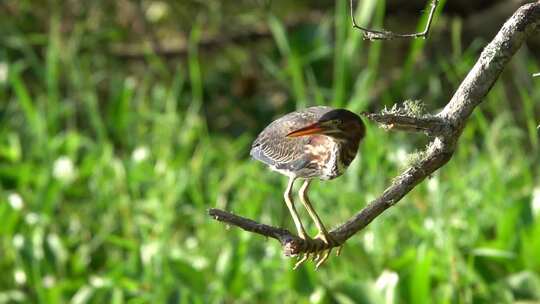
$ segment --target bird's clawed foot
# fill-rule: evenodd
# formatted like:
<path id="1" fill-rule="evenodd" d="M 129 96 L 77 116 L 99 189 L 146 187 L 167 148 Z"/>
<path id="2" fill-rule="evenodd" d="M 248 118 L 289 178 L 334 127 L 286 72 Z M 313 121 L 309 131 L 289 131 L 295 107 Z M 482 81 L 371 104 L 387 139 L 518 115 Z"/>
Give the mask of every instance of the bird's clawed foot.
<path id="1" fill-rule="evenodd" d="M 304 253 L 300 255 L 299 254 L 299 258 L 301 256 L 300 260 L 296 262 L 294 266 L 293 265 L 293 270 L 295 270 L 302 264 L 310 257 L 311 253 Z M 310 242 L 308 241 L 312 241 L 312 240 L 306 233 L 303 229 L 300 231 L 299 232 L 299 237 L 304 240 Z"/>
<path id="2" fill-rule="evenodd" d="M 314 262 L 316 263 L 315 268 L 317 269 L 328 259 L 333 248 L 339 245 L 336 250 L 336 256 L 339 256 L 342 248 L 342 244 L 341 244 L 327 232 L 326 231 L 317 233 L 314 239 L 318 239 L 322 240 L 325 244 L 330 245 L 330 248 L 321 250 L 315 252 L 303 253 L 298 261 L 294 265 L 293 269 L 297 269 L 297 268 L 311 257 Z M 302 237 L 303 240 L 307 238 Z"/>
<path id="3" fill-rule="evenodd" d="M 330 248 L 318 252 L 315 259 L 314 260 L 316 263 L 316 269 L 318 269 L 328 258 L 329 257 L 332 250 L 334 246 L 340 245 L 336 250 L 336 256 L 339 256 L 342 246 L 332 235 L 325 230 L 323 230 L 318 233 L 315 237 L 315 239 L 321 239 L 325 244 L 330 245 Z"/>
<path id="4" fill-rule="evenodd" d="M 300 260 L 297 261 L 293 267 L 293 270 L 295 270 L 309 258 L 312 253 L 304 253 L 303 255 L 302 253 Z"/>

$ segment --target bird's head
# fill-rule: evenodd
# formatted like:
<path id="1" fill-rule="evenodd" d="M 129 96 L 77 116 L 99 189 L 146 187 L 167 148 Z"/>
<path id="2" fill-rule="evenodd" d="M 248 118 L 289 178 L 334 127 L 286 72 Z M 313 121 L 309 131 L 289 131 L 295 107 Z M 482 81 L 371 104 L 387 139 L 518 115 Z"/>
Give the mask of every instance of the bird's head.
<path id="1" fill-rule="evenodd" d="M 291 132 L 286 137 L 297 137 L 309 135 L 320 134 L 326 135 L 338 139 L 346 140 L 347 139 L 357 139 L 359 140 L 365 136 L 365 127 L 359 116 L 354 113 L 344 109 L 336 109 L 328 112 L 321 116 L 321 117 L 317 122 Z"/>

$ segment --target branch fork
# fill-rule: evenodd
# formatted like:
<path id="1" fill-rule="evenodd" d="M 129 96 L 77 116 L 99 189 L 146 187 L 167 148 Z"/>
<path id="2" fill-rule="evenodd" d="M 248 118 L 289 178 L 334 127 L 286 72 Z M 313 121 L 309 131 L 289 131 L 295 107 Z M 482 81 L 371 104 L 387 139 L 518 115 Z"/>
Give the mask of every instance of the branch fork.
<path id="1" fill-rule="evenodd" d="M 411 103 L 378 113 L 363 113 L 365 117 L 377 123 L 388 130 L 400 130 L 426 133 L 431 138 L 431 142 L 421 154 L 421 159 L 398 175 L 384 192 L 344 223 L 329 232 L 337 243 L 328 245 L 318 239 L 303 240 L 285 229 L 263 224 L 219 209 L 209 209 L 208 214 L 217 220 L 263 236 L 274 238 L 280 242 L 286 256 L 296 256 L 303 254 L 319 253 L 342 245 L 351 237 L 367 226 L 371 221 L 398 202 L 417 185 L 447 163 L 452 157 L 456 144 L 469 117 L 473 111 L 483 100 L 507 64 L 526 39 L 540 31 L 540 1 L 524 5 L 517 10 L 483 51 L 478 60 L 442 111 L 434 115 L 418 113 L 418 107 Z"/>

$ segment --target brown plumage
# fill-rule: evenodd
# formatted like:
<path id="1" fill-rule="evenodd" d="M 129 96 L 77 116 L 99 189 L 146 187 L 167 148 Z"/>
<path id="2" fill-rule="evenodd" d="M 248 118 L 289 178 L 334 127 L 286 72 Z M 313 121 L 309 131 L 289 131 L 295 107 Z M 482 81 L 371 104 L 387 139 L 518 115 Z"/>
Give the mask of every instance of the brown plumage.
<path id="1" fill-rule="evenodd" d="M 307 196 L 307 190 L 311 179 L 316 178 L 327 180 L 335 178 L 343 174 L 346 169 L 356 156 L 360 142 L 365 135 L 365 127 L 359 116 L 345 109 L 334 109 L 329 107 L 317 106 L 290 113 L 274 121 L 263 130 L 254 142 L 250 153 L 252 157 L 268 165 L 272 170 L 277 171 L 289 177 L 289 182 L 284 197 L 300 237 L 306 239 L 307 235 L 294 207 L 291 194 L 292 187 L 297 177 L 305 180 L 299 192 L 301 200 L 319 230 L 319 237 L 327 243 L 333 241 L 313 208 Z M 328 258 L 328 251 L 318 262 L 317 267 Z M 295 267 L 301 264 L 308 256 L 304 256 Z"/>
<path id="2" fill-rule="evenodd" d="M 317 177 L 324 180 L 331 179 L 341 175 L 356 156 L 360 141 L 365 136 L 365 128 L 360 118 L 348 110 L 319 106 L 308 108 L 304 110 L 290 113 L 274 121 L 263 130 L 254 142 L 250 153 L 252 157 L 266 164 L 272 169 L 288 176 L 293 176 L 303 178 L 310 178 Z M 336 122 L 340 125 L 330 126 L 336 128 L 327 134 L 319 133 L 297 137 L 287 137 L 290 133 L 318 122 L 329 123 Z"/>

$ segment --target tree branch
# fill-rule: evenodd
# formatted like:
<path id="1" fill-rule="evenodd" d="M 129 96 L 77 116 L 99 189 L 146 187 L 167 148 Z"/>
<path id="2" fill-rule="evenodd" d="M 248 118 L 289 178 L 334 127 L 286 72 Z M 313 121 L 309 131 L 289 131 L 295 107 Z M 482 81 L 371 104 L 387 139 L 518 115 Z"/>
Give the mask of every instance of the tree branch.
<path id="1" fill-rule="evenodd" d="M 422 117 L 388 113 L 362 113 L 367 118 L 378 123 L 380 127 L 389 130 L 399 130 L 415 132 L 423 132 L 430 136 L 434 136 L 441 135 L 444 131 L 447 125 L 442 119 L 434 116 L 428 116 Z"/>
<path id="2" fill-rule="evenodd" d="M 436 9 L 439 3 L 439 0 L 432 0 L 431 4 L 431 8 L 426 23 L 425 29 L 421 32 L 409 34 L 403 34 L 395 33 L 390 31 L 369 29 L 358 25 L 355 19 L 354 9 L 353 4 L 353 0 L 350 0 L 350 9 L 351 19 L 353 27 L 363 31 L 363 38 L 367 40 L 390 40 L 398 38 L 427 38 L 432 22 Z"/>
<path id="3" fill-rule="evenodd" d="M 376 217 L 399 201 L 417 185 L 448 162 L 452 157 L 456 145 L 468 118 L 472 112 L 482 101 L 491 88 L 510 59 L 521 46 L 526 38 L 540 31 L 540 1 L 521 6 L 504 25 L 496 36 L 485 48 L 474 66 L 454 94 L 450 101 L 441 112 L 433 116 L 416 116 L 384 112 L 380 114 L 364 114 L 370 119 L 384 125 L 392 125 L 394 129 L 423 131 L 433 136 L 432 140 L 425 150 L 421 153 L 422 157 L 420 161 L 403 171 L 381 195 L 370 203 L 346 222 L 330 232 L 334 239 L 341 244 L 368 225 Z M 333 248 L 319 240 L 303 240 L 284 229 L 266 225 L 217 209 L 211 209 L 207 212 L 217 220 L 233 225 L 258 234 L 280 240 L 286 256 L 292 256 L 304 253 L 311 253 Z"/>

